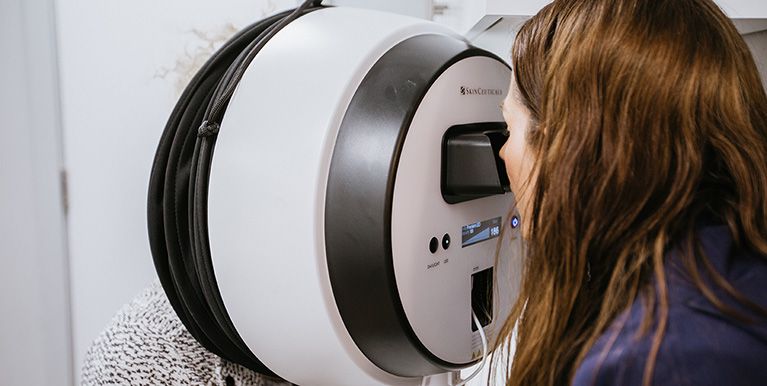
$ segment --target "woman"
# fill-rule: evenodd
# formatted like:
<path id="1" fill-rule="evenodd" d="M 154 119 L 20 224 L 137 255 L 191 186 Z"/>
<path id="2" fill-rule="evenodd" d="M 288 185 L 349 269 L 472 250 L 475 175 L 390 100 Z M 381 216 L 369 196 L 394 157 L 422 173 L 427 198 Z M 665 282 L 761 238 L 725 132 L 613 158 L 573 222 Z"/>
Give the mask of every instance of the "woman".
<path id="1" fill-rule="evenodd" d="M 512 52 L 514 73 L 512 91 L 503 106 L 511 137 L 501 151 L 520 207 L 528 251 L 520 298 L 504 328 L 496 363 L 502 365 L 507 385 L 767 385 L 767 98 L 750 52 L 728 17 L 710 0 L 556 0 L 522 26 Z"/>

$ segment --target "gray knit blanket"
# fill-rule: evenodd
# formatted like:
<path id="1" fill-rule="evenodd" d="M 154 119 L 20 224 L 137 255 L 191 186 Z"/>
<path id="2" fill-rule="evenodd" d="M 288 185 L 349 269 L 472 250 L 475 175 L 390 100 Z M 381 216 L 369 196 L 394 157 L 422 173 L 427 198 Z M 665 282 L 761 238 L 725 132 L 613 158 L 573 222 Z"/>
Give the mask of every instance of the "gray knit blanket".
<path id="1" fill-rule="evenodd" d="M 218 386 L 289 386 L 290 384 L 259 374 L 219 357 L 208 351 L 196 341 L 181 323 L 171 306 L 159 282 L 155 282 L 141 294 L 121 309 L 88 350 L 82 367 L 81 378 L 82 385 L 195 385 Z"/>

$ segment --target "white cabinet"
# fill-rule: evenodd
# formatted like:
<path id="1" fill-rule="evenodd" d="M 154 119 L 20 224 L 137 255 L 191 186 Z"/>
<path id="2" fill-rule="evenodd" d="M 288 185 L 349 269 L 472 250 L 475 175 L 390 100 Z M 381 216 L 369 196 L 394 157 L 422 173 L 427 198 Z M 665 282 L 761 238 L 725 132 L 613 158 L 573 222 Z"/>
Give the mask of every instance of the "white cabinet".
<path id="1" fill-rule="evenodd" d="M 432 16 L 435 21 L 449 25 L 469 38 L 475 45 L 487 49 L 508 60 L 511 46 L 519 26 L 552 0 L 525 0 L 521 1 L 501 0 L 434 0 L 434 8 L 440 11 Z M 716 0 L 715 1 L 733 21 L 749 46 L 762 75 L 763 80 L 767 80 L 767 0 Z"/>
<path id="2" fill-rule="evenodd" d="M 66 242 L 61 173 L 63 165 L 60 141 L 55 45 L 55 28 L 52 16 L 53 0 L 1 0 L 0 8 L 0 105 L 2 149 L 0 155 L 0 283 L 0 385 L 72 385 L 71 351 Z"/>
<path id="3" fill-rule="evenodd" d="M 495 24 L 502 18 L 521 21 L 535 14 L 552 0 L 530 0 L 520 1 L 498 0 L 432 0 L 433 20 L 450 26 L 473 39 Z M 761 0 L 717 0 L 716 2 L 735 23 L 742 34 L 747 34 L 767 30 L 767 1 Z"/>

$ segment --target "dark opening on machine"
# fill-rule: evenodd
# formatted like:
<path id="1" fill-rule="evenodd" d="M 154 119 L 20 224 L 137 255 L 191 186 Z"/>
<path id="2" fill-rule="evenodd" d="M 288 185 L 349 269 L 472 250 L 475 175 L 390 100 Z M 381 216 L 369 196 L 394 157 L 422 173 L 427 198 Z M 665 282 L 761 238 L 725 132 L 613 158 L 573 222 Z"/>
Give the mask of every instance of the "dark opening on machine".
<path id="1" fill-rule="evenodd" d="M 472 305 L 472 310 L 477 317 L 482 327 L 484 327 L 491 323 L 493 318 L 493 267 L 472 274 L 472 285 L 471 289 Z M 478 328 L 473 321 L 471 322 L 472 330 L 477 332 Z"/>

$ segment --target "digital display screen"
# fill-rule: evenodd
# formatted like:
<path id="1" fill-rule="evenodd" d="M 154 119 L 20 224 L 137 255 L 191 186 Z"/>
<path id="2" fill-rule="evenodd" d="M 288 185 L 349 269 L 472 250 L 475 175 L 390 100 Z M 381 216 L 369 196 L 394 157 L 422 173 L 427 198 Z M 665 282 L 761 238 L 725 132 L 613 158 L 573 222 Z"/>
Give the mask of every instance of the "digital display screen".
<path id="1" fill-rule="evenodd" d="M 466 225 L 462 227 L 462 247 L 466 247 L 475 244 L 498 237 L 500 234 L 500 229 L 502 221 L 502 217 L 498 217 L 491 219 Z"/>

